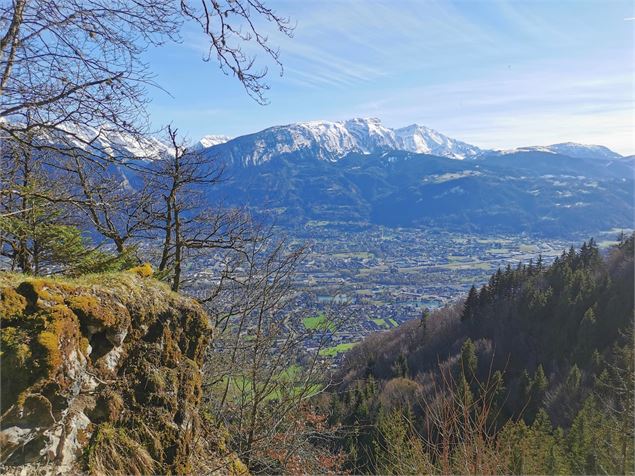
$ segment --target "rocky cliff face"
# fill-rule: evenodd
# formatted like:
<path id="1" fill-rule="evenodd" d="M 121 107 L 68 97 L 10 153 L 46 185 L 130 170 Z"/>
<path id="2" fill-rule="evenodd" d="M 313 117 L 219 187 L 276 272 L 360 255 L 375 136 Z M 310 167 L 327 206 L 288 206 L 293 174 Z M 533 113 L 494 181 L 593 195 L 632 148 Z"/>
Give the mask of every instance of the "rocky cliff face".
<path id="1" fill-rule="evenodd" d="M 212 333 L 208 317 L 201 307 L 193 301 L 173 293 L 150 277 L 151 268 L 142 266 L 130 272 L 72 280 L 27 279 L 16 275 L 0 275 L 1 368 L 0 437 L 2 471 L 16 473 L 60 473 L 86 471 L 95 474 L 166 474 L 200 472 L 241 473 L 245 467 L 225 451 L 222 439 L 201 412 L 202 390 L 200 369 L 205 347 Z"/>

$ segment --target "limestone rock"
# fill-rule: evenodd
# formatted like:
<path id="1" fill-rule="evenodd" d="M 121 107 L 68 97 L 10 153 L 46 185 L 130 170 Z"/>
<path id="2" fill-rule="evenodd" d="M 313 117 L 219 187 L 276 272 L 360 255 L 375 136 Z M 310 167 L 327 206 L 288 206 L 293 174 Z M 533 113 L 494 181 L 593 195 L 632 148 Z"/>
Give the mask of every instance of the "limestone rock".
<path id="1" fill-rule="evenodd" d="M 85 277 L 80 280 L 36 279 L 13 275 L 0 275 L 1 368 L 0 445 L 0 472 L 15 474 L 62 474 L 84 472 L 95 474 L 182 474 L 194 472 L 231 472 L 241 465 L 226 451 L 209 423 L 203 423 L 201 413 L 202 391 L 200 369 L 205 348 L 213 333 L 208 316 L 194 301 L 174 293 L 147 273 L 136 272 Z"/>

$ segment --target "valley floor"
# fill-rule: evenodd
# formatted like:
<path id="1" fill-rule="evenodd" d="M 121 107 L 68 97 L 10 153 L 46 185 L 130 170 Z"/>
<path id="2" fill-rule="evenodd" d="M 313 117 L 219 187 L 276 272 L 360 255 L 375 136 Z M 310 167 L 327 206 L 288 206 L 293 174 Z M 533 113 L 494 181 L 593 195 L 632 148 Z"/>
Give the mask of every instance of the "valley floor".
<path id="1" fill-rule="evenodd" d="M 546 265 L 563 252 L 589 238 L 581 236 L 548 238 L 517 234 L 478 234 L 454 233 L 441 230 L 425 230 L 374 226 L 362 231 L 349 232 L 327 222 L 308 222 L 305 227 L 290 234 L 291 241 L 298 243 L 309 242 L 311 251 L 298 270 L 296 283 L 300 307 L 314 311 L 314 318 L 298 320 L 298 325 L 311 326 L 326 312 L 334 307 L 347 316 L 340 326 L 324 329 L 332 334 L 330 347 L 321 353 L 336 365 L 343 352 L 371 333 L 392 328 L 408 320 L 419 318 L 423 310 L 440 307 L 465 294 L 471 286 L 484 284 L 497 269 L 537 260 L 540 255 Z M 215 262 L 201 262 L 197 265 L 195 285 L 188 291 L 195 295 L 206 288 L 214 275 Z M 601 247 L 609 247 L 620 230 L 608 230 L 595 235 Z M 315 342 L 306 342 L 308 351 L 317 344 L 317 336 Z"/>

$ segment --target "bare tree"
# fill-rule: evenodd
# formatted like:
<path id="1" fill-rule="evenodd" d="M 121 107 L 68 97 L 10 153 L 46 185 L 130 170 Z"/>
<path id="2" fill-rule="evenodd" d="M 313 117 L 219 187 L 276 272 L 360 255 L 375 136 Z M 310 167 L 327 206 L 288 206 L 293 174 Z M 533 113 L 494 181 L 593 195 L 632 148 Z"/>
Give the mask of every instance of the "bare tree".
<path id="1" fill-rule="evenodd" d="M 396 409 L 381 419 L 379 426 L 379 437 L 376 441 L 377 451 L 376 472 L 388 474 L 503 474 L 509 472 L 512 456 L 509 447 L 497 437 L 496 421 L 500 410 L 496 402 L 501 390 L 500 381 L 492 373 L 482 382 L 475 381 L 478 392 L 472 392 L 460 378 L 456 378 L 450 366 L 440 365 L 438 371 L 430 374 L 425 395 L 421 392 L 412 402 L 422 413 L 423 422 L 415 422 L 412 412 Z"/>
<path id="2" fill-rule="evenodd" d="M 252 42 L 279 65 L 279 53 L 254 25 L 268 22 L 285 35 L 291 35 L 292 29 L 288 19 L 278 15 L 260 0 L 136 0 L 10 0 L 0 4 L 0 146 L 6 150 L 28 150 L 29 160 L 48 176 L 42 183 L 50 182 L 52 177 L 61 178 L 67 187 L 51 187 L 37 197 L 67 210 L 69 204 L 96 231 L 112 242 L 120 255 L 132 239 L 152 238 L 151 223 L 156 217 L 145 176 L 141 174 L 142 184 L 129 187 L 121 173 L 109 164 L 117 159 L 118 164 L 130 165 L 128 158 L 155 158 L 165 153 L 165 146 L 147 136 L 147 88 L 158 86 L 142 56 L 147 49 L 164 43 L 181 41 L 180 32 L 188 22 L 197 25 L 210 43 L 206 61 L 215 59 L 225 73 L 234 75 L 257 101 L 264 102 L 266 68 L 258 68 L 253 57 L 244 53 L 243 48 Z M 236 219 L 235 212 L 196 215 L 195 219 L 183 212 L 175 223 L 168 219 L 169 240 L 160 266 L 163 271 L 170 267 L 175 274 L 174 287 L 179 288 L 183 245 L 175 228 L 188 228 L 188 250 L 206 249 L 214 236 L 233 228 L 228 222 Z M 0 204 L 11 217 L 25 213 L 19 210 L 9 210 L 23 187 L 12 187 L 10 193 L 4 180 Z"/>
<path id="3" fill-rule="evenodd" d="M 64 165 L 66 183 L 71 187 L 72 197 L 69 201 L 74 205 L 74 209 L 80 213 L 80 217 L 86 217 L 94 230 L 112 243 L 118 255 L 127 252 L 127 246 L 131 241 L 149 237 L 149 231 L 152 227 L 150 212 L 154 199 L 148 178 L 141 174 L 127 173 L 136 179 L 134 184 L 129 184 L 129 179 L 120 168 L 106 167 L 94 162 L 85 160 L 80 156 L 72 154 Z"/>
<path id="4" fill-rule="evenodd" d="M 291 249 L 284 240 L 274 239 L 272 229 L 255 225 L 244 211 L 201 206 L 201 194 L 220 180 L 221 169 L 203 155 L 195 153 L 178 140 L 177 131 L 168 127 L 169 151 L 147 139 L 147 88 L 157 86 L 142 56 L 149 47 L 180 39 L 179 33 L 188 21 L 198 26 L 210 44 L 204 61 L 216 61 L 224 73 L 234 76 L 257 102 L 265 103 L 267 69 L 258 67 L 254 58 L 245 52 L 250 42 L 281 68 L 278 52 L 256 26 L 267 22 L 285 35 L 293 33 L 290 23 L 259 0 L 15 0 L 0 7 L 0 141 L 26 148 L 47 173 L 60 173 L 68 179 L 69 189 L 44 194 L 49 201 L 80 212 L 121 253 L 132 240 L 159 238 L 158 275 L 169 281 L 174 292 L 196 283 L 188 265 L 194 260 L 207 259 L 218 272 L 213 285 L 204 284 L 200 300 L 208 306 L 216 320 L 217 334 L 206 364 L 208 390 L 219 397 L 211 407 L 220 421 L 234 433 L 231 444 L 250 467 L 262 470 L 297 466 L 302 459 L 314 458 L 314 467 L 321 465 L 312 447 L 324 434 L 321 416 L 314 414 L 308 398 L 324 389 L 326 364 L 319 353 L 333 333 L 329 315 L 320 329 L 306 329 L 302 324 L 303 314 L 297 306 L 298 291 L 294 282 L 294 270 L 305 252 L 304 248 Z M 129 166 L 141 177 L 142 185 L 129 191 L 112 164 Z M 117 145 L 120 139 L 134 140 L 151 160 L 130 162 L 125 159 L 139 155 Z M 7 213 L 24 213 L 29 204 L 7 207 Z M 14 187 L 3 185 L 3 200 Z M 15 201 L 25 197 L 22 191 L 9 198 Z"/>
<path id="5" fill-rule="evenodd" d="M 227 272 L 221 273 L 218 286 L 206 303 L 216 321 L 217 334 L 209 349 L 204 372 L 209 405 L 218 421 L 228 428 L 232 437 L 231 446 L 253 471 L 270 473 L 287 470 L 300 460 L 306 465 L 297 471 L 318 472 L 321 459 L 320 445 L 332 435 L 310 403 L 311 399 L 329 387 L 328 364 L 320 353 L 330 341 L 331 334 L 342 324 L 344 313 L 325 313 L 321 325 L 314 329 L 307 329 L 302 320 L 310 314 L 301 303 L 302 287 L 296 280 L 296 268 L 306 253 L 305 247 L 290 247 L 285 240 L 272 238 L 265 227 L 260 230 L 244 248 L 225 259 Z"/>
<path id="6" fill-rule="evenodd" d="M 212 208 L 204 204 L 204 194 L 221 179 L 222 170 L 212 158 L 190 150 L 177 138 L 177 130 L 168 127 L 168 136 L 172 149 L 161 157 L 151 162 L 143 173 L 149 177 L 149 189 L 156 200 L 150 213 L 148 222 L 161 243 L 161 252 L 157 266 L 158 272 L 169 280 L 174 291 L 179 291 L 184 280 L 183 269 L 185 260 L 201 259 L 219 250 L 240 249 L 243 243 L 249 239 L 249 228 L 250 220 L 248 215 L 235 209 Z"/>
<path id="7" fill-rule="evenodd" d="M 260 0 L 135 0 L 9 0 L 0 4 L 0 140 L 14 139 L 42 149 L 53 148 L 59 152 L 79 148 L 97 156 L 109 155 L 102 143 L 114 134 L 126 133 L 137 139 L 147 128 L 145 107 L 148 101 L 147 88 L 156 86 L 149 68 L 142 58 L 143 52 L 155 45 L 180 41 L 180 32 L 187 22 L 197 24 L 210 43 L 205 60 L 215 59 L 224 72 L 234 75 L 257 101 L 264 102 L 266 68 L 257 69 L 254 58 L 243 52 L 244 44 L 253 43 L 279 64 L 279 53 L 255 26 L 260 19 L 272 24 L 283 34 L 291 36 L 292 28 L 288 19 L 278 15 Z"/>

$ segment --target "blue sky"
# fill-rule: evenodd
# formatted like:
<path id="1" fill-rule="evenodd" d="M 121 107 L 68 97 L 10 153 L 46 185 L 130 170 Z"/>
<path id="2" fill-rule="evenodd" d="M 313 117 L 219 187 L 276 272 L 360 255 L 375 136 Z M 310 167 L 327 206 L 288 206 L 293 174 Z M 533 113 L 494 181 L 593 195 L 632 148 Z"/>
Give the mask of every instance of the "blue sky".
<path id="1" fill-rule="evenodd" d="M 379 117 L 389 128 L 418 123 L 482 147 L 504 148 L 569 141 L 604 144 L 623 154 L 634 154 L 635 38 L 635 8 L 632 1 L 548 1 L 304 0 L 268 1 L 277 12 L 291 17 L 297 25 L 293 39 L 271 31 L 270 43 L 279 46 L 285 73 L 281 78 L 276 67 L 270 67 L 268 105 L 262 106 L 250 99 L 237 81 L 224 75 L 214 64 L 202 62 L 206 39 L 193 29 L 184 31 L 183 43 L 154 49 L 146 55 L 158 83 L 171 94 L 152 90 L 151 118 L 156 126 L 171 122 L 194 140 L 205 134 L 241 135 L 274 125 L 314 119 L 339 120 L 354 117 Z M 261 66 L 268 64 L 263 55 L 259 56 Z"/>

